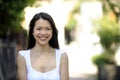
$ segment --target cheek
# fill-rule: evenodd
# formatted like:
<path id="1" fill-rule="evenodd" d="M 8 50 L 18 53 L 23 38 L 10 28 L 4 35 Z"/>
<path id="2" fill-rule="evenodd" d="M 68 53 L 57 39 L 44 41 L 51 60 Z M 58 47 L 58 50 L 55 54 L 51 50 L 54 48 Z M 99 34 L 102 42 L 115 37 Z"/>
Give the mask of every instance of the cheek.
<path id="1" fill-rule="evenodd" d="M 32 34 L 35 39 L 36 34 L 34 31 Z"/>
<path id="2" fill-rule="evenodd" d="M 53 37 L 53 33 L 51 32 L 49 32 L 49 38 L 51 39 Z"/>
<path id="3" fill-rule="evenodd" d="M 52 31 L 50 33 L 52 38 L 53 34 Z"/>

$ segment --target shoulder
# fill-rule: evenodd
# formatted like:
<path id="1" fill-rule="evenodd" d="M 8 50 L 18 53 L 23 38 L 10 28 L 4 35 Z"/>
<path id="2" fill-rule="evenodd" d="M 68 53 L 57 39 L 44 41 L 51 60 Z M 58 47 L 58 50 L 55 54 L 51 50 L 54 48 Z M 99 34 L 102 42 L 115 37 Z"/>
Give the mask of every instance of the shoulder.
<path id="1" fill-rule="evenodd" d="M 20 50 L 19 52 L 18 50 L 18 55 L 20 55 L 25 56 L 27 52 L 28 54 L 30 50 Z"/>
<path id="2" fill-rule="evenodd" d="M 68 61 L 68 56 L 66 52 L 61 55 L 61 60 L 66 61 Z"/>
<path id="3" fill-rule="evenodd" d="M 65 66 L 66 65 L 67 66 L 69 61 L 68 56 L 66 52 L 64 52 L 61 54 L 60 63 L 60 64 Z"/>
<path id="4" fill-rule="evenodd" d="M 25 53 L 29 51 L 30 50 L 22 50 L 18 51 L 18 53 Z"/>
<path id="5" fill-rule="evenodd" d="M 67 52 L 64 50 L 60 49 L 56 49 L 56 52 L 61 55 L 65 54 Z"/>
<path id="6" fill-rule="evenodd" d="M 66 58 L 67 60 L 68 56 L 65 50 L 61 49 L 56 49 L 56 51 L 60 56 L 62 58 Z"/>
<path id="7" fill-rule="evenodd" d="M 25 59 L 23 60 L 27 59 L 27 58 L 29 54 L 29 51 L 31 50 L 20 50 L 19 52 L 18 50 L 17 57 L 19 59 Z"/>
<path id="8" fill-rule="evenodd" d="M 24 59 L 25 60 L 26 59 L 28 55 L 30 50 L 22 50 L 18 51 L 17 57 L 18 61 L 20 59 Z"/>

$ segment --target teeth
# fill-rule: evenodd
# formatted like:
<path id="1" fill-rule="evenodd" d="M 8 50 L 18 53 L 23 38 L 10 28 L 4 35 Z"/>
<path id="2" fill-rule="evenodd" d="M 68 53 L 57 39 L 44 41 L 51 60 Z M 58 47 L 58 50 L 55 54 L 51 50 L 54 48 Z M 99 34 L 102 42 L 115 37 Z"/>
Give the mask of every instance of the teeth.
<path id="1" fill-rule="evenodd" d="M 47 37 L 48 36 L 44 36 L 40 35 L 39 37 L 41 40 L 45 40 Z"/>
<path id="2" fill-rule="evenodd" d="M 42 39 L 47 39 L 45 37 L 41 37 L 43 38 L 39 38 Z"/>
<path id="3" fill-rule="evenodd" d="M 38 37 L 42 40 L 48 39 L 47 38 L 47 37 Z"/>

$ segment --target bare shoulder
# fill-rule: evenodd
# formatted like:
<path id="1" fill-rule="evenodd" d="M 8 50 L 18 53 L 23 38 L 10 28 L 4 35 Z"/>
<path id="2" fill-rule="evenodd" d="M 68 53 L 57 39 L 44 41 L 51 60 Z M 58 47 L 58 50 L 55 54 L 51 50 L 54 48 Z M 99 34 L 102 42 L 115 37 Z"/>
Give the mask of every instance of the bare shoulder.
<path id="1" fill-rule="evenodd" d="M 26 63 L 24 56 L 18 53 L 17 56 L 17 68 L 18 80 L 27 80 L 27 76 L 26 78 L 27 75 L 26 72 L 27 74 Z"/>
<path id="2" fill-rule="evenodd" d="M 69 69 L 68 56 L 66 52 L 61 55 L 60 70 L 60 76 L 61 80 L 69 80 Z"/>
<path id="3" fill-rule="evenodd" d="M 22 60 L 20 59 L 24 60 L 24 58 L 21 54 L 17 54 L 17 60 Z"/>
<path id="4" fill-rule="evenodd" d="M 64 52 L 61 56 L 61 58 L 66 59 L 68 59 L 68 56 L 66 52 Z"/>
<path id="5" fill-rule="evenodd" d="M 26 63 L 25 59 L 21 54 L 17 54 L 17 62 L 18 66 L 20 66 Z"/>
<path id="6" fill-rule="evenodd" d="M 18 51 L 17 56 L 17 60 L 19 61 L 20 60 L 25 61 L 25 55 L 28 54 L 28 50 L 20 50 L 22 51 Z"/>
<path id="7" fill-rule="evenodd" d="M 68 64 L 68 56 L 66 52 L 62 54 L 61 57 L 61 63 L 64 64 Z"/>

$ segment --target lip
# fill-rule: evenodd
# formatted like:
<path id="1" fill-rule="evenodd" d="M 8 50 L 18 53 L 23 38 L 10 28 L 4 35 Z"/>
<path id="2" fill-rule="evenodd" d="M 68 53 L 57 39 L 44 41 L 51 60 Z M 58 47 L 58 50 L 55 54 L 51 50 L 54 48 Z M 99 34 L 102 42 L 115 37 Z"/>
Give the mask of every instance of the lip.
<path id="1" fill-rule="evenodd" d="M 44 41 L 49 37 L 47 36 L 43 35 L 45 36 L 39 36 L 38 38 L 43 41 Z"/>
<path id="2" fill-rule="evenodd" d="M 39 39 L 43 41 L 47 39 L 46 37 L 40 37 Z"/>

